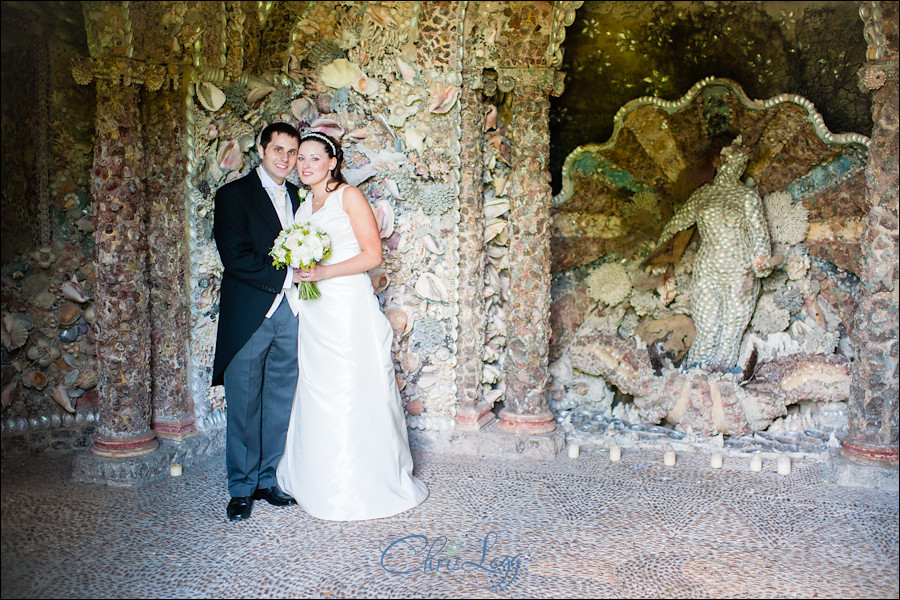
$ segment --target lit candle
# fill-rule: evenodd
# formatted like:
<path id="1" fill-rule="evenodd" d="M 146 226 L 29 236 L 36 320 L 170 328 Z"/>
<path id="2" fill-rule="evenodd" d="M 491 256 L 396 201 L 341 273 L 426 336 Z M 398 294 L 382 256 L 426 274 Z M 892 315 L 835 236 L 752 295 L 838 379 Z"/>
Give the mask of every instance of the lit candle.
<path id="1" fill-rule="evenodd" d="M 182 465 L 175 463 L 170 466 L 170 476 L 176 477 L 182 475 L 183 470 Z"/>
<path id="2" fill-rule="evenodd" d="M 674 451 L 667 451 L 664 455 L 664 464 L 667 466 L 674 466 L 676 462 L 676 455 Z"/>
<path id="3" fill-rule="evenodd" d="M 754 472 L 758 472 L 762 471 L 762 458 L 757 455 L 751 457 L 750 462 L 750 470 Z"/>
<path id="4" fill-rule="evenodd" d="M 609 457 L 611 462 L 617 462 L 621 460 L 621 447 L 615 444 L 614 444 L 609 447 L 609 451 L 610 455 Z"/>
<path id="5" fill-rule="evenodd" d="M 568 449 L 568 454 L 571 459 L 577 459 L 580 454 L 580 446 L 577 444 L 569 444 Z"/>
<path id="6" fill-rule="evenodd" d="M 789 456 L 782 455 L 777 457 L 776 461 L 777 471 L 778 475 L 789 475 L 791 471 L 791 462 Z"/>
<path id="7" fill-rule="evenodd" d="M 712 454 L 710 458 L 710 466 L 714 469 L 718 469 L 722 468 L 723 464 L 723 456 L 720 454 Z"/>

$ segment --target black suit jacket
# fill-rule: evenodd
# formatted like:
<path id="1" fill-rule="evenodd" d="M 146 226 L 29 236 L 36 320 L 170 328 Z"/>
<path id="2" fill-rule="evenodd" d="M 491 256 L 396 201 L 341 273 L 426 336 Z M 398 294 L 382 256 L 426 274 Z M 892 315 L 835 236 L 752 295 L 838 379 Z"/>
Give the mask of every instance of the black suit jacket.
<path id="1" fill-rule="evenodd" d="M 212 386 L 224 384 L 224 371 L 233 358 L 263 321 L 276 296 L 281 292 L 287 269 L 274 267 L 269 253 L 282 227 L 271 200 L 254 169 L 245 176 L 223 186 L 216 191 L 213 234 L 224 268 L 220 291 L 220 306 L 212 381 Z M 295 212 L 300 203 L 297 186 L 287 181 L 286 186 Z"/>

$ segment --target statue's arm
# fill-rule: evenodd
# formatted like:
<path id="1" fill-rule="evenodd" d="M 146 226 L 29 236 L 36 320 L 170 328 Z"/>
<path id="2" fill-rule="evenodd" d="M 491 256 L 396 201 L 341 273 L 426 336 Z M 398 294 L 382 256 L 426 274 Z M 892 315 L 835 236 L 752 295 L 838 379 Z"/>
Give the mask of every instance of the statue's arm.
<path id="1" fill-rule="evenodd" d="M 702 188 L 690 196 L 688 201 L 679 209 L 670 221 L 666 225 L 659 237 L 658 242 L 660 245 L 667 241 L 676 233 L 692 226 L 696 223 L 697 214 L 701 201 L 700 192 Z"/>
<path id="2" fill-rule="evenodd" d="M 762 199 L 760 195 L 754 191 L 749 190 L 744 200 L 744 208 L 750 246 L 751 266 L 757 277 L 764 277 L 770 274 L 772 270 L 770 263 L 771 255 L 771 241 L 767 222 L 764 215 Z"/>

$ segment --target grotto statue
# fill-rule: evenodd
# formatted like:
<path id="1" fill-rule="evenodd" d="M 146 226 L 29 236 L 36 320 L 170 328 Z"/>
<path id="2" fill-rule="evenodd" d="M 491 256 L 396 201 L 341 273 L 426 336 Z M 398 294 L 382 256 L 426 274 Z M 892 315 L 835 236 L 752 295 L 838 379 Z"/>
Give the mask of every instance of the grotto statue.
<path id="1" fill-rule="evenodd" d="M 697 334 L 687 356 L 686 367 L 698 366 L 721 372 L 735 369 L 743 333 L 752 316 L 759 291 L 759 279 L 768 275 L 772 269 L 770 262 L 770 238 L 760 195 L 740 180 L 748 161 L 747 150 L 740 145 L 742 140 L 739 135 L 731 145 L 721 150 L 714 181 L 697 189 L 666 226 L 660 236 L 660 243 L 667 241 L 672 235 L 696 224 L 700 237 L 700 247 L 693 266 L 691 290 L 691 310 Z"/>

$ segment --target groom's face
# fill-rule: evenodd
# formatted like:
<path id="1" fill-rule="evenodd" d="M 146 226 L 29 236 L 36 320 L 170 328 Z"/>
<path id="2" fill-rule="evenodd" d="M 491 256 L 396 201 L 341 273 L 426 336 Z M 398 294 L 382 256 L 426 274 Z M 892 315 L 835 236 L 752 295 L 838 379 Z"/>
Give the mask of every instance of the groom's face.
<path id="1" fill-rule="evenodd" d="M 290 171 L 295 167 L 299 144 L 299 140 L 285 133 L 275 132 L 266 147 L 258 146 L 258 152 L 262 159 L 262 167 L 271 178 L 278 184 L 282 184 Z"/>

